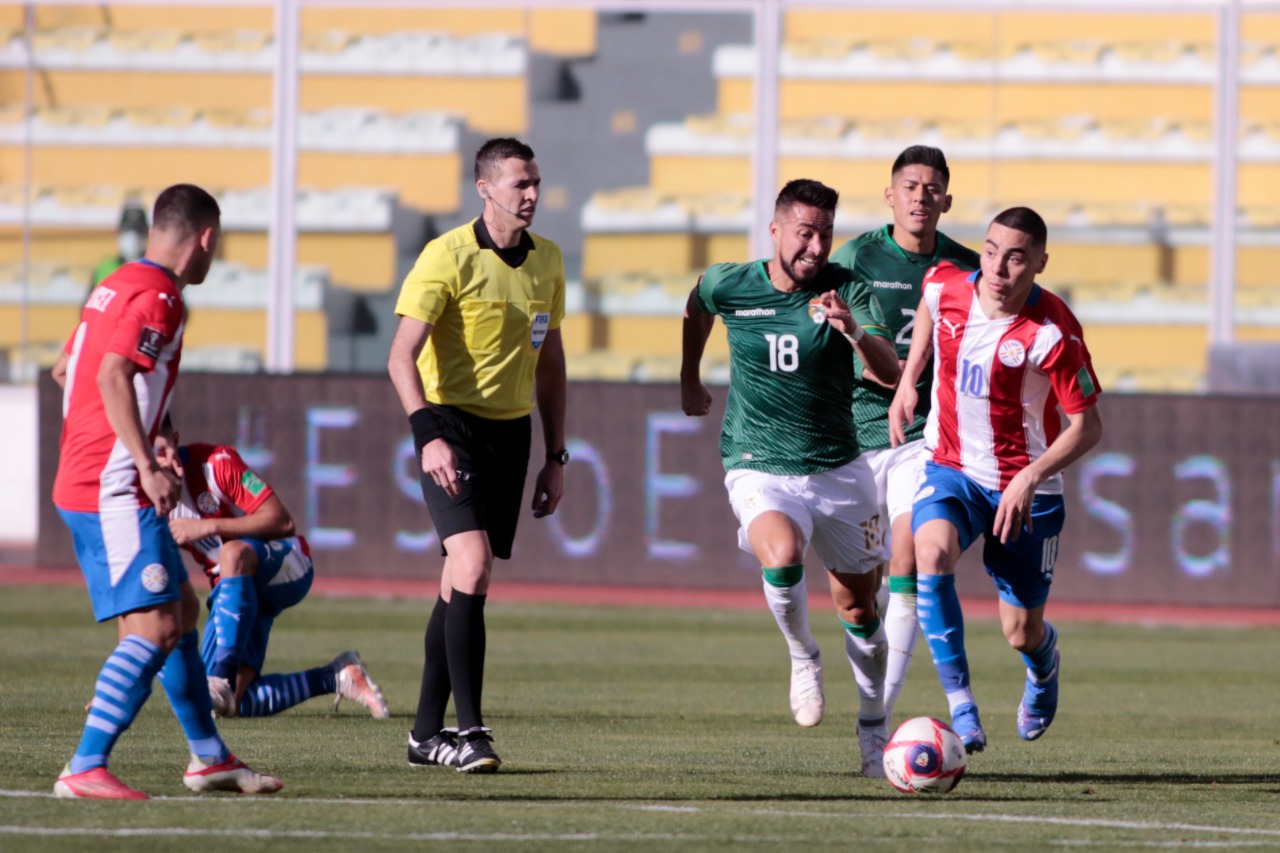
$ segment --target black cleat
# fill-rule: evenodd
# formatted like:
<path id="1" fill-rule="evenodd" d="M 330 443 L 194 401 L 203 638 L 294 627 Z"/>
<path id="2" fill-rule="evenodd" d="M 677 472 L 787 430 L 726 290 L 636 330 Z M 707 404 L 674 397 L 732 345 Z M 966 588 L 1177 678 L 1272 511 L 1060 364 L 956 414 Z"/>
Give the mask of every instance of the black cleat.
<path id="1" fill-rule="evenodd" d="M 446 728 L 422 743 L 416 742 L 410 730 L 408 741 L 408 761 L 411 766 L 433 766 L 458 767 L 458 742 L 456 729 Z"/>
<path id="2" fill-rule="evenodd" d="M 501 764 L 501 760 L 493 749 L 489 728 L 478 727 L 460 735 L 455 765 L 458 771 L 465 773 L 495 773 Z"/>

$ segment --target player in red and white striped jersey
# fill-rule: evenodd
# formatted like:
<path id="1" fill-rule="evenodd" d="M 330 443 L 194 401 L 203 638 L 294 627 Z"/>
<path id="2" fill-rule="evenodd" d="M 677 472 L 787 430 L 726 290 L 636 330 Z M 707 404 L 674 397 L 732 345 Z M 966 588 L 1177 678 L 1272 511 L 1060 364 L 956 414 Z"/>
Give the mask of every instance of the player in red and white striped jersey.
<path id="1" fill-rule="evenodd" d="M 64 421 L 53 501 L 71 532 L 97 620 L 118 619 L 119 644 L 101 669 L 79 746 L 54 786 L 57 797 L 144 800 L 147 795 L 124 784 L 106 769 L 112 748 L 143 706 L 158 675 L 187 738 L 191 759 L 183 783 L 190 789 L 269 793 L 280 789 L 281 780 L 253 772 L 227 750 L 210 716 L 210 704 L 195 631 L 199 607 L 177 548 L 161 516 L 175 506 L 180 482 L 159 465 L 150 446 L 178 373 L 184 322 L 183 288 L 204 282 L 221 235 L 219 206 L 208 191 L 181 183 L 164 190 L 156 199 L 145 258 L 120 268 L 101 282 L 85 305 L 79 322 L 52 373 L 64 390 Z"/>
<path id="2" fill-rule="evenodd" d="M 981 535 L 985 538 L 984 563 L 998 590 L 1002 627 L 1009 644 L 1021 652 L 1027 667 L 1026 686 L 1016 719 L 1020 737 L 1031 741 L 1042 735 L 1056 715 L 1059 662 L 1055 629 L 1043 619 L 1064 515 L 1061 471 L 1100 441 L 1102 426 L 1096 404 L 1099 390 L 1079 323 L 1063 301 L 1034 283 L 1047 261 L 1047 229 L 1041 217 L 1029 208 L 1011 208 L 998 215 L 987 230 L 979 271 L 969 274 L 944 263 L 927 272 L 911 348 L 890 412 L 890 431 L 897 444 L 918 403 L 914 385 L 932 354 L 935 374 L 926 441 L 933 454 L 914 502 L 912 522 L 919 571 L 918 602 L 921 623 L 950 706 L 953 726 L 970 752 L 981 751 L 987 742 L 970 686 L 962 617 L 953 574 L 960 554 Z M 1061 427 L 1059 408 L 1069 423 Z"/>
<path id="3" fill-rule="evenodd" d="M 313 584 L 314 568 L 306 540 L 296 533 L 294 519 L 272 488 L 251 470 L 234 447 L 199 443 L 182 445 L 167 415 L 154 444 L 158 461 L 182 479 L 182 491 L 176 507 L 169 514 L 169 528 L 176 542 L 191 554 L 206 573 L 212 587 L 201 653 L 215 712 L 222 716 L 272 716 L 314 696 L 337 694 L 335 705 L 344 697 L 359 702 L 379 719 L 389 716 L 386 703 L 356 651 L 343 652 L 326 665 L 295 673 L 262 674 L 274 618 L 303 600 Z"/>

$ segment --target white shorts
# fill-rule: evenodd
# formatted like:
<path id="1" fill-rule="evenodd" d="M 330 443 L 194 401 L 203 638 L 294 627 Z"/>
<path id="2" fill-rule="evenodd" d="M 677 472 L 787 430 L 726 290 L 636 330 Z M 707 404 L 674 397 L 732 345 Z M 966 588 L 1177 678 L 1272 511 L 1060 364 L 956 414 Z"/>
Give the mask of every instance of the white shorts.
<path id="1" fill-rule="evenodd" d="M 878 505 L 887 515 L 886 524 L 891 526 L 893 520 L 911 511 L 914 498 L 924 478 L 925 462 L 931 457 L 922 438 L 894 448 L 865 451 L 860 457 L 868 462 L 875 479 Z"/>
<path id="2" fill-rule="evenodd" d="M 766 511 L 780 511 L 796 524 L 802 533 L 805 550 L 811 544 L 827 569 L 843 573 L 861 574 L 874 570 L 886 559 L 881 516 L 876 500 L 873 476 L 865 460 L 861 456 L 841 467 L 812 475 L 778 475 L 744 469 L 728 471 L 725 482 L 731 505 L 740 525 L 738 534 L 739 548 L 753 554 L 746 532 L 753 520 Z"/>

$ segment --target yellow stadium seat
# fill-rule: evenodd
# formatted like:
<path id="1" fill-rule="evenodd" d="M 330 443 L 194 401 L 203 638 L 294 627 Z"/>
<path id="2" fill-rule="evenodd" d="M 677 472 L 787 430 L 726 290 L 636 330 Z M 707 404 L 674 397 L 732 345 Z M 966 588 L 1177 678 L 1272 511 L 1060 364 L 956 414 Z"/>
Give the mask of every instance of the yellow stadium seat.
<path id="1" fill-rule="evenodd" d="M 194 42 L 202 50 L 209 53 L 231 53 L 250 54 L 260 52 L 271 41 L 271 34 L 265 31 L 241 29 L 219 32 L 202 32 L 194 35 Z"/>
<path id="2" fill-rule="evenodd" d="M 175 50 L 183 38 L 182 32 L 176 29 L 126 30 L 113 29 L 108 34 L 108 40 L 117 51 L 128 53 L 165 53 Z"/>

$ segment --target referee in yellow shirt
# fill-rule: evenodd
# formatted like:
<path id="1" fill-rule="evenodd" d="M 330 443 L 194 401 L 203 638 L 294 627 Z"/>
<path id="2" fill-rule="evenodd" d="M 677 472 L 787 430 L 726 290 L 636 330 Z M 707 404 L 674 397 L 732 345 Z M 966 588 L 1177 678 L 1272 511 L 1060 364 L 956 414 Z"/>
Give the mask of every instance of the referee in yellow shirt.
<path id="1" fill-rule="evenodd" d="M 440 594 L 427 624 L 420 699 L 408 749 L 409 764 L 449 766 L 466 773 L 494 773 L 501 763 L 480 713 L 486 637 L 483 611 L 494 558 L 510 559 L 529 460 L 532 410 L 536 393 L 547 458 L 536 479 L 532 507 L 534 518 L 554 513 L 564 490 L 566 377 L 560 326 L 564 314 L 565 278 L 560 247 L 528 230 L 536 211 L 541 179 L 532 148 L 513 138 L 497 138 L 484 143 L 475 155 L 474 181 L 485 206 L 480 217 L 428 243 L 403 284 L 396 306 L 399 324 L 390 349 L 388 371 L 410 422 L 421 463 L 421 487 L 445 555 Z M 445 729 L 444 716 L 452 692 L 458 728 Z"/>

